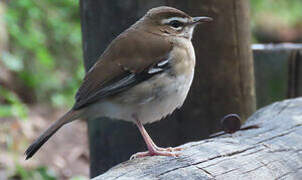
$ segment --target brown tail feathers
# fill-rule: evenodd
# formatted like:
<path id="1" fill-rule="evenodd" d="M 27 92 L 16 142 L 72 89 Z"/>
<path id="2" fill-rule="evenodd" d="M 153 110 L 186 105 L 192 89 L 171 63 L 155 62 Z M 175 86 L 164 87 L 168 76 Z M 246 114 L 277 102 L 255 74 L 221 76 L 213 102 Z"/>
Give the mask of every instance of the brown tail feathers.
<path id="1" fill-rule="evenodd" d="M 51 136 L 65 124 L 77 118 L 78 118 L 78 112 L 73 110 L 71 110 L 69 111 L 59 119 L 52 124 L 47 130 L 43 132 L 43 134 L 39 136 L 39 138 L 34 141 L 28 148 L 25 153 L 26 157 L 26 160 L 32 157 L 40 148 Z"/>

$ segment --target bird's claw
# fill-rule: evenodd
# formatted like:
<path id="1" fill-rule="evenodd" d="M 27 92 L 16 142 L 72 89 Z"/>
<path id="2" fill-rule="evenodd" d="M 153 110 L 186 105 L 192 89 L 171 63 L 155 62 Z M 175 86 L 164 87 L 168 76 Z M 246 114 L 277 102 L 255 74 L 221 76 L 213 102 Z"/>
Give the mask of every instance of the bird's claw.
<path id="1" fill-rule="evenodd" d="M 168 151 L 168 153 L 166 149 L 166 151 L 161 151 L 158 150 L 154 151 L 151 152 L 149 151 L 143 152 L 139 152 L 135 154 L 130 157 L 130 160 L 134 159 L 139 158 L 150 156 L 164 156 L 173 157 L 177 157 L 181 154 L 177 153 L 173 153 L 172 151 Z"/>
<path id="2" fill-rule="evenodd" d="M 161 151 L 165 151 L 172 152 L 181 151 L 185 148 L 183 148 L 178 147 L 174 148 L 171 147 L 165 148 L 156 147 L 156 150 Z"/>

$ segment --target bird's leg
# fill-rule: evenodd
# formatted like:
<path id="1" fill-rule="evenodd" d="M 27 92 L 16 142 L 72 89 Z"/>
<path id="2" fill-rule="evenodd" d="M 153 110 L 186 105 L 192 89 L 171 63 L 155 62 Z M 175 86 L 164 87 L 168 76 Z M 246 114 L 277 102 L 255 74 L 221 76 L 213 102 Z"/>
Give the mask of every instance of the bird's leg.
<path id="1" fill-rule="evenodd" d="M 136 121 L 136 124 L 139 130 L 142 135 L 145 142 L 147 146 L 148 150 L 147 152 L 140 152 L 133 155 L 132 155 L 130 159 L 139 158 L 137 157 L 154 156 L 170 156 L 177 157 L 179 154 L 171 152 L 174 151 L 174 148 L 170 148 L 164 149 L 166 148 L 161 148 L 157 147 L 145 129 L 142 123 L 134 116 Z M 182 149 L 180 148 L 175 148 L 175 152 L 176 150 L 178 151 Z"/>
<path id="2" fill-rule="evenodd" d="M 173 148 L 172 147 L 164 148 L 158 147 L 153 141 L 149 135 L 147 134 L 149 137 L 151 142 L 155 148 L 156 150 L 161 151 L 167 151 L 171 152 L 176 151 L 180 151 L 184 149 L 179 147 Z"/>
<path id="3" fill-rule="evenodd" d="M 173 147 L 162 148 L 157 146 L 154 144 L 155 148 L 160 151 L 167 151 L 171 152 L 178 151 L 182 151 L 183 149 L 184 148 L 177 147 L 173 148 Z"/>
<path id="4" fill-rule="evenodd" d="M 144 136 L 142 132 L 145 132 L 143 133 L 147 136 L 145 136 L 155 149 L 159 151 L 167 151 L 171 152 L 176 151 L 180 151 L 184 149 L 179 147 L 175 148 L 170 147 L 166 148 L 162 148 L 157 146 L 147 132 L 144 127 L 135 115 L 134 116 L 136 120 L 136 124 L 138 127 L 144 138 Z"/>
<path id="5" fill-rule="evenodd" d="M 171 152 L 176 151 L 180 151 L 184 149 L 179 147 L 174 148 L 170 147 L 166 148 L 162 148 L 157 146 L 147 132 L 144 127 L 141 123 L 140 121 L 136 120 L 137 121 L 136 123 L 138 127 L 139 127 L 139 130 L 140 128 L 139 126 L 140 126 L 142 127 L 142 130 L 139 131 L 141 132 L 143 136 L 144 137 L 143 133 L 142 133 L 142 131 L 144 132 L 146 135 L 146 137 L 148 140 L 156 150 L 161 151 L 167 151 Z M 138 123 L 141 124 L 139 125 L 138 124 Z"/>

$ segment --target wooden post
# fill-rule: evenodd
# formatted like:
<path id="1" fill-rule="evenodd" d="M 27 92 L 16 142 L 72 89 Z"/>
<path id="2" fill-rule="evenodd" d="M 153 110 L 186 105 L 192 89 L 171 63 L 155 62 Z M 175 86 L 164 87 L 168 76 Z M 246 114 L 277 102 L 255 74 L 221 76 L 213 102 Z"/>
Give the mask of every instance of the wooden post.
<path id="1" fill-rule="evenodd" d="M 278 101 L 289 98 L 293 98 L 297 97 L 302 96 L 302 44 L 278 44 L 274 45 L 254 44 L 253 47 L 254 58 L 255 74 L 256 87 L 257 103 L 257 108 L 260 108 L 269 104 L 273 102 Z"/>
<path id="2" fill-rule="evenodd" d="M 83 41 L 83 46 L 86 71 L 90 68 L 113 38 L 136 21 L 150 8 L 162 5 L 166 5 L 178 8 L 193 16 L 207 15 L 214 18 L 214 23 L 202 25 L 195 32 L 193 43 L 195 47 L 197 60 L 196 73 L 192 87 L 183 108 L 179 110 L 165 120 L 147 126 L 146 128 L 156 143 L 160 146 L 174 146 L 195 140 L 199 140 L 206 137 L 211 133 L 219 129 L 219 120 L 228 113 L 237 113 L 245 120 L 255 109 L 255 101 L 252 56 L 250 46 L 249 9 L 248 1 L 242 0 L 221 1 L 215 0 L 165 0 L 146 1 L 122 0 L 118 1 L 104 0 L 80 0 Z M 96 120 L 89 120 L 88 124 L 90 145 L 91 177 L 98 175 L 114 165 L 126 160 L 135 152 L 147 150 L 137 128 L 129 123 L 113 121 L 103 118 Z"/>

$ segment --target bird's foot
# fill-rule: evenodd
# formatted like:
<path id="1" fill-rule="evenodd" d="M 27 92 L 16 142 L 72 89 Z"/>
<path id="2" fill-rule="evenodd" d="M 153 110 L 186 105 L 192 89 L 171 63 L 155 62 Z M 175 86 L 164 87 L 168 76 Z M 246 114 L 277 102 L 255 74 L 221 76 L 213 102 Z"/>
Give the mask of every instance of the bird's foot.
<path id="1" fill-rule="evenodd" d="M 166 148 L 157 147 L 156 145 L 155 149 L 159 151 L 164 151 L 173 152 L 178 151 L 182 151 L 184 148 L 177 147 L 175 148 L 170 147 Z"/>
<path id="2" fill-rule="evenodd" d="M 153 151 L 139 152 L 135 154 L 130 157 L 130 160 L 134 159 L 139 158 L 150 156 L 162 156 L 177 157 L 181 154 L 177 153 L 171 152 L 176 150 L 171 150 L 173 149 L 177 149 L 175 148 L 160 148 L 161 150 L 156 149 L 156 150 Z M 177 150 L 179 151 L 178 148 Z"/>

